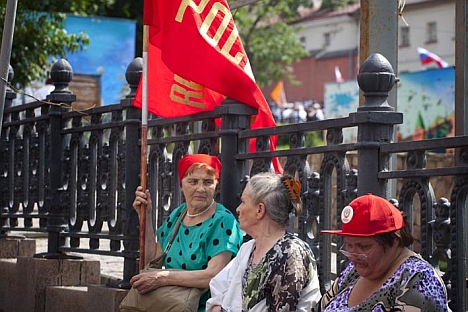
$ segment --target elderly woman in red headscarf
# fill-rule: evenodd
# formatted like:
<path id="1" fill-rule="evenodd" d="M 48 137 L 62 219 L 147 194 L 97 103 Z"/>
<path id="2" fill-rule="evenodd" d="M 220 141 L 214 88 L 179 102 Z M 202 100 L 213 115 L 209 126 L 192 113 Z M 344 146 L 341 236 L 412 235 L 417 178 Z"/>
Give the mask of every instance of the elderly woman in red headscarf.
<path id="1" fill-rule="evenodd" d="M 179 178 L 185 202 L 174 210 L 157 231 L 157 241 L 151 221 L 147 223 L 146 236 L 145 264 L 160 255 L 167 245 L 179 216 L 184 215 L 179 228 L 167 253 L 164 263 L 165 268 L 174 268 L 183 270 L 170 270 L 157 273 L 151 272 L 143 272 L 131 278 L 131 284 L 141 295 L 162 286 L 173 285 L 202 288 L 209 288 L 209 282 L 237 253 L 242 242 L 242 233 L 235 217 L 228 209 L 214 200 L 222 165 L 217 157 L 204 154 L 185 155 L 179 162 L 178 167 Z M 136 197 L 133 203 L 134 208 L 139 214 L 141 205 L 151 206 L 151 197 L 149 191 L 139 186 L 135 192 Z M 205 311 L 205 303 L 209 296 L 207 292 L 200 300 L 199 311 Z M 148 219 L 152 220 L 151 209 L 146 209 Z"/>

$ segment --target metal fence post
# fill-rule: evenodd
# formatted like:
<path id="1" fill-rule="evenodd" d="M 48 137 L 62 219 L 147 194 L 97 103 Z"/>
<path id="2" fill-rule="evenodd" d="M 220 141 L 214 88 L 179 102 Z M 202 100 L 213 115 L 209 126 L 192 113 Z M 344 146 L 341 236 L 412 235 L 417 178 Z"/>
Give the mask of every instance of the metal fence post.
<path id="1" fill-rule="evenodd" d="M 49 154 L 50 156 L 48 165 L 50 170 L 48 187 L 50 188 L 50 192 L 49 205 L 47 213 L 48 251 L 46 254 L 36 256 L 55 258 L 60 255 L 59 248 L 61 245 L 59 234 L 66 228 L 68 224 L 66 207 L 64 207 L 62 198 L 63 190 L 62 162 L 63 150 L 61 134 L 62 126 L 62 112 L 65 107 L 71 107 L 72 102 L 76 101 L 76 95 L 72 94 L 68 87 L 72 79 L 73 74 L 71 65 L 65 59 L 61 59 L 52 66 L 50 74 L 55 86 L 55 90 L 51 92 L 51 94 L 47 96 L 47 100 L 56 104 L 51 106 L 49 111 L 50 123 Z"/>
<path id="2" fill-rule="evenodd" d="M 249 147 L 249 140 L 239 141 L 237 135 L 239 130 L 250 129 L 250 116 L 256 114 L 257 110 L 254 108 L 228 98 L 219 106 L 215 108 L 215 112 L 222 114 L 222 124 L 220 133 L 221 141 L 221 154 L 222 170 L 220 180 L 221 188 L 220 199 L 221 203 L 227 207 L 234 215 L 237 215 L 235 211 L 240 201 L 241 181 L 244 175 L 248 173 L 248 165 L 246 161 L 238 161 L 235 156 L 240 152 L 246 152 Z"/>
<path id="3" fill-rule="evenodd" d="M 374 194 L 389 199 L 390 193 L 387 180 L 378 178 L 378 172 L 389 169 L 390 156 L 380 154 L 380 144 L 394 141 L 393 140 L 394 125 L 403 123 L 403 114 L 394 111 L 387 101 L 389 94 L 395 83 L 395 76 L 392 66 L 385 57 L 378 53 L 374 53 L 368 57 L 361 67 L 358 76 L 358 83 L 360 88 L 363 92 L 365 99 L 363 106 L 359 107 L 356 113 L 350 114 L 350 119 L 354 121 L 358 126 L 358 136 L 357 140 L 358 154 L 358 183 L 357 191 L 359 196 L 370 192 Z"/>

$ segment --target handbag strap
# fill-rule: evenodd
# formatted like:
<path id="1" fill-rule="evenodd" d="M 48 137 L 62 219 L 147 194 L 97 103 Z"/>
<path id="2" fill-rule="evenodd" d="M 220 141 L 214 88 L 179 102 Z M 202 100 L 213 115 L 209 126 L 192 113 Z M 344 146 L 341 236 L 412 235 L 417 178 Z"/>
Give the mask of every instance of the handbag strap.
<path id="1" fill-rule="evenodd" d="M 162 264 L 167 253 L 170 248 L 175 237 L 178 231 L 183 218 L 186 214 L 187 210 L 185 209 L 186 210 L 182 211 L 178 218 L 176 222 L 170 238 L 166 247 L 164 251 L 162 254 L 151 261 L 146 265 L 145 269 L 152 268 L 161 269 L 162 265 Z"/>
<path id="2" fill-rule="evenodd" d="M 183 210 L 185 211 L 182 211 L 177 220 L 174 228 L 172 232 L 171 236 L 165 249 L 163 253 L 166 254 L 167 254 L 178 231 L 183 218 L 184 218 L 187 212 L 187 209 Z"/>

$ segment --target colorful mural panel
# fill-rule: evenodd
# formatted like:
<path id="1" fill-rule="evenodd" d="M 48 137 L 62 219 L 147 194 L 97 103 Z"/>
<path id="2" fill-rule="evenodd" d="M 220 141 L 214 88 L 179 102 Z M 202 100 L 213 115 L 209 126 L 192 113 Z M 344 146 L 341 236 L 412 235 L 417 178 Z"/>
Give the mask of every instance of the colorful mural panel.
<path id="1" fill-rule="evenodd" d="M 404 113 L 404 120 L 403 124 L 398 126 L 398 140 L 412 140 L 419 139 L 440 138 L 450 136 L 454 131 L 453 122 L 455 102 L 455 70 L 452 68 L 442 68 L 409 73 L 403 73 L 399 75 L 400 81 L 398 84 L 398 106 L 397 111 Z"/>
<path id="2" fill-rule="evenodd" d="M 127 67 L 135 56 L 135 48 L 136 22 L 132 20 L 119 19 L 113 18 L 73 16 L 69 15 L 66 20 L 65 29 L 71 33 L 85 32 L 90 37 L 90 43 L 85 51 L 74 53 L 69 53 L 66 58 L 71 65 L 75 73 L 84 74 L 101 75 L 101 104 L 104 105 L 118 103 L 120 99 L 124 96 L 123 92 L 126 85 L 125 74 Z"/>
<path id="3" fill-rule="evenodd" d="M 398 76 L 399 80 L 397 92 L 397 111 L 403 113 L 403 124 L 397 126 L 397 141 L 416 140 L 452 136 L 454 131 L 455 76 L 454 68 L 444 68 L 442 69 L 433 69 L 408 73 L 403 73 Z M 325 85 L 325 97 L 324 104 L 327 118 L 344 117 L 355 111 L 359 105 L 359 89 L 356 81 L 347 81 L 343 83 L 330 83 Z M 351 130 L 347 130 L 344 136 L 344 142 L 356 142 L 356 133 Z"/>
<path id="4" fill-rule="evenodd" d="M 342 83 L 331 83 L 325 84 L 324 109 L 326 118 L 334 118 L 347 117 L 350 113 L 355 112 L 359 104 L 359 89 L 357 81 L 350 80 Z M 356 142 L 357 136 L 357 129 L 353 128 L 343 129 L 344 143 Z"/>

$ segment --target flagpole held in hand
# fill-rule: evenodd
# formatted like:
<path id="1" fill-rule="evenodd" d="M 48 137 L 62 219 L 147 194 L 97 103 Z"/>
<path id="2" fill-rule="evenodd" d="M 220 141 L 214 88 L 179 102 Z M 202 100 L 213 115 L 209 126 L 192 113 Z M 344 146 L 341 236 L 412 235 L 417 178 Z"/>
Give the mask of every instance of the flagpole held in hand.
<path id="1" fill-rule="evenodd" d="M 147 182 L 146 178 L 147 174 L 147 131 L 148 119 L 147 96 L 148 74 L 147 76 L 148 58 L 148 26 L 144 24 L 143 31 L 143 66 L 142 89 L 142 114 L 141 137 L 141 148 L 140 171 L 140 184 L 145 191 L 147 187 Z M 145 234 L 146 226 L 146 205 L 141 205 L 139 225 L 139 270 L 142 270 L 145 266 L 145 246 L 146 232 Z"/>

